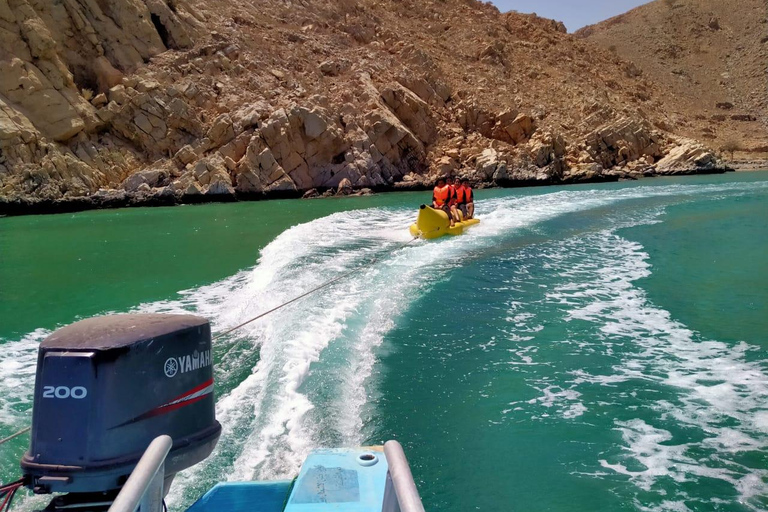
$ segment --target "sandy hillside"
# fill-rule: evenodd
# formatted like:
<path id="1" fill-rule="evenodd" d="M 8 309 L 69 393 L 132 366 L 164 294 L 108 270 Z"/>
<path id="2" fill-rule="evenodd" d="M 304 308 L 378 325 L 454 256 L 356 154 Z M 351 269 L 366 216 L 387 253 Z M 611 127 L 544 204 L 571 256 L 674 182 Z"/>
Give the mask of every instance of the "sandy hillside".
<path id="1" fill-rule="evenodd" d="M 697 142 L 707 138 L 685 122 L 685 112 L 671 112 L 670 84 L 595 40 L 566 34 L 563 24 L 529 15 L 503 14 L 490 5 L 470 0 L 245 0 L 67 0 L 53 3 L 40 0 L 0 0 L 0 205 L 18 212 L 34 204 L 45 208 L 186 202 L 256 197 L 298 196 L 314 189 L 387 189 L 425 186 L 437 173 L 467 176 L 476 182 L 502 185 L 620 179 L 660 173 L 711 172 L 723 167 L 712 151 Z M 734 100 L 729 116 L 743 112 Z"/>
<path id="2" fill-rule="evenodd" d="M 728 141 L 736 141 L 745 149 L 768 153 L 768 17 L 768 3 L 762 0 L 658 0 L 617 17 L 579 31 L 578 35 L 633 62 L 662 89 L 660 95 L 672 131 L 705 141 L 718 148 Z"/>

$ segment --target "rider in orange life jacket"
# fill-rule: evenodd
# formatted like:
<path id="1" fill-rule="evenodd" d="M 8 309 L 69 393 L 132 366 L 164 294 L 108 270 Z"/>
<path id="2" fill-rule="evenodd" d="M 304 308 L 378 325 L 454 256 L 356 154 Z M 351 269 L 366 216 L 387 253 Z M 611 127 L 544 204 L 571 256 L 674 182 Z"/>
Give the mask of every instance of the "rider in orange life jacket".
<path id="1" fill-rule="evenodd" d="M 465 178 L 461 180 L 460 190 L 458 193 L 460 207 L 465 219 L 472 219 L 474 215 L 474 203 L 473 192 L 468 179 Z"/>
<path id="2" fill-rule="evenodd" d="M 449 201 L 451 200 L 451 188 L 446 184 L 445 179 L 441 177 L 438 180 L 437 185 L 433 188 L 432 208 L 443 210 L 448 216 L 450 222 L 450 226 L 454 227 L 454 219 L 451 213 Z"/>
<path id="3" fill-rule="evenodd" d="M 460 222 L 461 219 L 457 210 L 458 201 L 457 200 L 457 189 L 459 185 L 458 182 L 454 184 L 454 179 L 451 177 L 447 177 L 446 182 L 449 187 L 451 191 L 451 199 L 449 200 L 450 214 L 456 222 Z"/>
<path id="4" fill-rule="evenodd" d="M 466 198 L 465 189 L 463 184 L 457 184 L 456 189 L 456 204 L 458 212 L 461 214 L 460 219 L 465 220 L 467 219 L 466 204 Z"/>

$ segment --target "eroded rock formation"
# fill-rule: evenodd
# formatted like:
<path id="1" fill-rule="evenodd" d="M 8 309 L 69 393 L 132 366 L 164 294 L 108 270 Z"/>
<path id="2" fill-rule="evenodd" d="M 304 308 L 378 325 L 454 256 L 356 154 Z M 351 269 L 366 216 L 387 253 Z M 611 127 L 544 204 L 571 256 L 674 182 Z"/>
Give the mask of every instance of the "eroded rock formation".
<path id="1" fill-rule="evenodd" d="M 309 190 L 423 188 L 438 174 L 451 174 L 498 185 L 604 180 L 722 168 L 712 152 L 694 141 L 679 138 L 665 129 L 662 118 L 644 114 L 642 98 L 655 94 L 655 85 L 633 72 L 630 64 L 567 34 L 559 24 L 531 16 L 500 13 L 486 4 L 451 0 L 420 3 L 306 0 L 297 4 L 266 0 L 257 8 L 222 0 L 207 2 L 187 0 L 0 0 L 0 204 L 15 206 L 67 203 L 102 205 L 145 204 L 271 196 L 301 196 Z"/>

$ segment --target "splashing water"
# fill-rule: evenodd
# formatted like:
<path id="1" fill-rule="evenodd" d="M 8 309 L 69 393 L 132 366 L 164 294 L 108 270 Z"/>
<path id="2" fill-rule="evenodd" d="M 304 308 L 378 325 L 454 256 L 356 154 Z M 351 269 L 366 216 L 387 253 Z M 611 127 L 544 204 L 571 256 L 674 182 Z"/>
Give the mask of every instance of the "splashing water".
<path id="1" fill-rule="evenodd" d="M 174 298 L 135 306 L 141 312 L 189 312 L 209 318 L 219 333 L 357 267 L 360 272 L 216 341 L 217 416 L 224 429 L 217 449 L 207 461 L 177 476 L 169 501 L 175 509 L 188 504 L 217 481 L 282 478 L 294 475 L 309 451 L 320 446 L 357 445 L 381 439 L 394 423 L 390 402 L 385 399 L 395 367 L 386 367 L 387 353 L 410 350 L 397 344 L 397 331 L 410 324 L 415 337 L 420 327 L 411 325 L 427 299 L 437 302 L 436 309 L 450 312 L 451 300 L 445 292 L 462 274 L 471 273 L 479 283 L 460 292 L 471 301 L 480 302 L 484 292 L 500 299 L 468 322 L 483 332 L 468 347 L 446 344 L 428 355 L 447 367 L 464 351 L 481 350 L 486 358 L 473 372 L 489 371 L 522 376 L 523 396 L 507 395 L 488 424 L 602 422 L 602 430 L 617 436 L 586 459 L 565 464 L 570 474 L 595 480 L 623 478 L 629 487 L 613 490 L 639 510 L 696 510 L 703 503 L 710 507 L 718 497 L 690 489 L 690 484 L 706 478 L 732 487 L 731 499 L 754 509 L 765 500 L 768 472 L 738 458 L 742 453 L 764 453 L 768 447 L 767 377 L 763 360 L 752 357 L 754 345 L 706 340 L 651 301 L 638 282 L 653 274 L 644 246 L 620 236 L 617 230 L 659 222 L 669 205 L 724 200 L 767 189 L 768 182 L 649 186 L 612 189 L 577 189 L 520 197 L 502 197 L 477 203 L 481 223 L 462 237 L 405 245 L 413 212 L 404 208 L 376 208 L 338 213 L 287 229 L 263 249 L 255 266 L 213 284 L 183 291 Z M 38 329 L 19 339 L 1 340 L 0 424 L 9 431 L 28 423 L 37 345 L 50 331 Z M 540 342 L 554 328 L 579 364 L 564 364 L 563 354 Z M 490 261 L 507 269 L 508 275 L 482 281 L 483 267 Z M 425 494 L 439 510 L 468 510 L 455 502 L 441 502 L 434 490 Z M 479 391 L 481 399 L 505 394 L 494 380 Z M 432 325 L 423 336 L 440 335 L 448 325 Z M 608 405 L 625 409 L 614 417 L 602 417 Z M 587 354 L 600 359 L 601 365 L 582 364 Z M 399 378 L 417 389 L 413 375 L 405 373 Z M 415 436 L 429 443 L 427 431 Z M 364 265 L 376 256 L 377 265 Z"/>

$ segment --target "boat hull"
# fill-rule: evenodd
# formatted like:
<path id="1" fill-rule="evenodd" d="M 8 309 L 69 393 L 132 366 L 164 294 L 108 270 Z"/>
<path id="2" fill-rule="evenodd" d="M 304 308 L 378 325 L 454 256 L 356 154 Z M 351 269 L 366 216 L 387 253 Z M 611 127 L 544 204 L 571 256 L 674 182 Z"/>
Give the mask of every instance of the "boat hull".
<path id="1" fill-rule="evenodd" d="M 457 222 L 451 228 L 448 216 L 444 211 L 435 209 L 422 204 L 416 222 L 410 226 L 410 232 L 412 236 L 427 239 L 434 239 L 449 235 L 454 236 L 463 234 L 466 228 L 477 224 L 481 221 L 478 219 L 469 219 Z"/>

